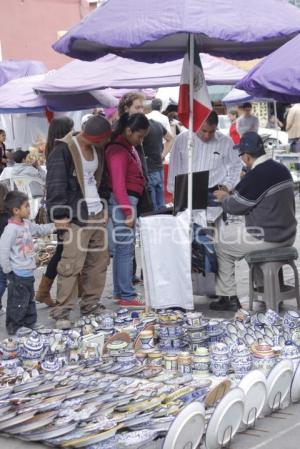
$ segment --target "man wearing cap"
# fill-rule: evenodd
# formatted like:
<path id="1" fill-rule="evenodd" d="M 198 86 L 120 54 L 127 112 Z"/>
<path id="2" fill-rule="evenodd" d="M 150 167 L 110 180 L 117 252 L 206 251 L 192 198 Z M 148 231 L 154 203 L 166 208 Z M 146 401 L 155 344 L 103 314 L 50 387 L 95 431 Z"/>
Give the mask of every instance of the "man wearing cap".
<path id="1" fill-rule="evenodd" d="M 27 177 L 31 178 L 29 185 L 31 191 L 32 197 L 42 197 L 44 194 L 44 187 L 46 179 L 46 172 L 38 164 L 38 162 L 34 163 L 35 164 L 26 163 L 26 159 L 29 153 L 29 151 L 18 150 L 12 153 L 12 160 L 15 162 L 11 169 L 10 173 L 10 177 Z M 38 178 L 35 183 L 34 178 Z"/>
<path id="2" fill-rule="evenodd" d="M 220 201 L 225 212 L 232 215 L 245 215 L 245 225 L 229 224 L 220 239 L 215 246 L 218 259 L 218 272 L 216 290 L 219 300 L 210 304 L 210 308 L 214 310 L 223 310 L 236 311 L 241 307 L 237 295 L 235 276 L 235 261 L 240 260 L 248 253 L 258 250 L 265 250 L 280 247 L 292 246 L 295 240 L 297 223 L 295 217 L 295 205 L 293 181 L 287 167 L 269 158 L 265 153 L 263 142 L 260 136 L 254 132 L 247 132 L 242 137 L 239 145 L 235 146 L 244 164 L 250 169 L 236 187 L 232 194 L 219 190 L 214 193 L 215 197 Z"/>
<path id="3" fill-rule="evenodd" d="M 47 161 L 47 209 L 52 220 L 70 222 L 70 227 L 64 236 L 62 257 L 57 267 L 58 275 L 58 282 L 57 305 L 51 310 L 51 315 L 57 322 L 59 328 L 70 327 L 69 316 L 71 311 L 75 306 L 78 296 L 77 288 L 79 275 L 81 274 L 82 284 L 82 293 L 80 306 L 82 314 L 98 313 L 102 306 L 98 303 L 104 288 L 109 257 L 107 249 L 106 224 L 106 213 L 98 191 L 102 177 L 104 162 L 104 147 L 111 134 L 111 127 L 108 121 L 103 117 L 98 115 L 88 119 L 84 126 L 84 130 L 74 137 L 70 132 L 65 138 L 57 141 Z"/>

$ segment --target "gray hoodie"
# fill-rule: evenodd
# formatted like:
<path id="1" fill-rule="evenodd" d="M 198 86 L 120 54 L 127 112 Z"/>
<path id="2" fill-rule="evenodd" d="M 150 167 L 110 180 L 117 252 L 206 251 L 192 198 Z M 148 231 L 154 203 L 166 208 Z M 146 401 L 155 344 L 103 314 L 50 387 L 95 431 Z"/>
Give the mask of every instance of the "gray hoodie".
<path id="1" fill-rule="evenodd" d="M 36 168 L 31 165 L 24 163 L 16 163 L 12 168 L 11 176 L 13 177 L 15 176 L 37 178 L 45 184 L 46 178 L 46 172 L 40 167 Z M 33 197 L 40 197 L 44 195 L 44 186 L 40 182 L 36 182 L 35 183 L 33 179 L 30 183 L 30 187 L 31 191 Z"/>
<path id="2" fill-rule="evenodd" d="M 33 236 L 46 236 L 53 232 L 55 228 L 54 224 L 39 225 L 31 222 L 29 220 L 25 220 L 21 223 L 11 219 L 5 228 L 0 240 L 0 264 L 4 273 L 9 273 L 16 270 L 34 270 L 36 267 L 36 263 L 33 244 Z"/>

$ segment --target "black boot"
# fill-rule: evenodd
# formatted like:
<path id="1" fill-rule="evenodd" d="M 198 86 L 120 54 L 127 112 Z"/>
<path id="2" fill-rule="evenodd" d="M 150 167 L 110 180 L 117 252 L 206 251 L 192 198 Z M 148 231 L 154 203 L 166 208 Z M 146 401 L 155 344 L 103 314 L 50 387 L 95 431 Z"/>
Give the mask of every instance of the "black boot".
<path id="1" fill-rule="evenodd" d="M 214 302 L 210 303 L 209 308 L 209 309 L 219 311 L 231 311 L 235 312 L 242 308 L 238 298 L 237 296 L 221 296 L 219 300 L 219 301 Z"/>

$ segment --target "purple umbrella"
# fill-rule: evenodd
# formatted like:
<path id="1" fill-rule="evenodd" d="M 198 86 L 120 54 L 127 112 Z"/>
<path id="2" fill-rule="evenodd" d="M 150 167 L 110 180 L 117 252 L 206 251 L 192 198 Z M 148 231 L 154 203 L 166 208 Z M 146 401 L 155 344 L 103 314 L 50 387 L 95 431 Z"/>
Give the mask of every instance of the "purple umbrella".
<path id="1" fill-rule="evenodd" d="M 149 87 L 179 86 L 183 59 L 159 64 L 152 64 L 135 61 L 113 55 L 107 55 L 93 62 L 88 62 L 77 60 L 72 62 L 53 72 L 42 81 L 35 89 L 43 94 L 74 92 L 84 92 L 107 87 L 134 89 Z M 246 72 L 224 61 L 204 53 L 201 57 L 205 77 L 208 84 L 223 84 L 227 85 L 234 84 L 245 76 Z"/>
<path id="2" fill-rule="evenodd" d="M 293 6 L 273 0 L 253 0 L 247 2 L 243 0 L 151 0 L 146 1 L 136 0 L 109 0 L 103 6 L 99 7 L 76 25 L 52 47 L 57 51 L 78 59 L 93 60 L 110 53 L 150 62 L 158 62 L 181 58 L 185 54 L 189 34 L 193 34 L 199 51 L 233 59 L 251 59 L 265 56 L 283 44 L 300 31 L 300 10 Z"/>
<path id="3" fill-rule="evenodd" d="M 109 0 L 75 26 L 53 46 L 55 50 L 78 59 L 93 60 L 110 53 L 148 62 L 162 62 L 181 58 L 186 51 L 189 37 L 189 54 L 194 55 L 194 47 L 202 52 L 234 59 L 250 59 L 265 56 L 286 42 L 300 32 L 300 10 L 291 5 L 283 4 L 275 0 L 252 0 L 248 3 L 244 0 L 184 0 L 152 0 L 147 2 L 139 0 Z M 190 85 L 189 142 L 188 146 L 189 158 L 188 207 L 192 211 L 192 187 L 193 117 L 193 84 L 194 56 L 190 57 Z"/>
<path id="4" fill-rule="evenodd" d="M 297 36 L 270 55 L 252 69 L 241 81 L 237 83 L 236 88 L 245 90 L 249 94 L 258 98 L 271 98 L 277 101 L 291 103 L 300 101 L 300 72 L 297 57 L 300 53 L 300 36 Z"/>
<path id="5" fill-rule="evenodd" d="M 42 96 L 37 95 L 34 91 L 35 86 L 49 75 L 36 75 L 12 80 L 0 87 L 0 113 L 20 113 L 41 112 L 47 107 L 54 111 L 68 111 L 85 109 L 99 106 L 110 107 L 116 106 L 118 102 L 115 97 L 112 96 L 111 92 L 103 91 L 96 91 L 97 98 L 87 92 L 83 94 L 65 95 L 54 95 L 47 98 Z"/>
<path id="6" fill-rule="evenodd" d="M 42 62 L 33 60 L 7 60 L 0 62 L 0 86 L 1 86 L 11 80 L 14 79 L 27 76 L 42 74 L 47 72 L 46 66 Z"/>

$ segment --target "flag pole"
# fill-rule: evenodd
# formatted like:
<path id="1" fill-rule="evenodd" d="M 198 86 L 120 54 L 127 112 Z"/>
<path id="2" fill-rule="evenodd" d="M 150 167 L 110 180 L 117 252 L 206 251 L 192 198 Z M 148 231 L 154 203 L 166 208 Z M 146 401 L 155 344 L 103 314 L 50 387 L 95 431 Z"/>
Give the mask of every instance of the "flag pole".
<path id="1" fill-rule="evenodd" d="M 190 56 L 189 61 L 189 123 L 188 146 L 188 208 L 190 215 L 190 221 L 192 218 L 193 180 L 192 173 L 193 151 L 194 144 L 193 129 L 193 109 L 194 87 L 194 34 L 191 33 L 189 36 L 189 52 Z"/>

